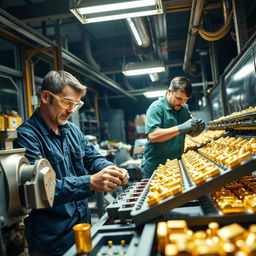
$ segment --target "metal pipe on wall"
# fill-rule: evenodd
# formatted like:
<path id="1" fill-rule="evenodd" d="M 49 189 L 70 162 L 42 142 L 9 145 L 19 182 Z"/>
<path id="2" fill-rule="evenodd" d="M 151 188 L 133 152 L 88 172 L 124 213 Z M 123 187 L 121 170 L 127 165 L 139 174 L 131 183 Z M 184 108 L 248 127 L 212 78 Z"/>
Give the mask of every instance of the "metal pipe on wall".
<path id="1" fill-rule="evenodd" d="M 203 8 L 204 0 L 193 0 L 190 17 L 189 25 L 189 29 L 187 37 L 185 53 L 184 57 L 184 61 L 183 68 L 184 72 L 188 72 L 190 61 L 191 58 L 193 53 L 195 42 L 195 33 L 197 32 L 193 32 L 193 28 L 197 28 L 199 25 L 202 13 Z"/>

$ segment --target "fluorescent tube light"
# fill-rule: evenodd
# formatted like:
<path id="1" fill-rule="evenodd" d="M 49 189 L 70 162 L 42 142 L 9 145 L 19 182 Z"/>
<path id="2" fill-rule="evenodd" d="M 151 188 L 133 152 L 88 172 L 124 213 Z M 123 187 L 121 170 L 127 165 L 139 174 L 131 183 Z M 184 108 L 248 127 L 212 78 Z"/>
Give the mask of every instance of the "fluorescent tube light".
<path id="1" fill-rule="evenodd" d="M 150 68 L 144 68 L 133 70 L 127 70 L 121 72 L 127 76 L 131 76 L 140 75 L 154 73 L 163 72 L 165 71 L 164 67 L 154 67 Z"/>
<path id="2" fill-rule="evenodd" d="M 127 76 L 131 76 L 147 74 L 163 72 L 165 71 L 165 68 L 162 62 L 142 62 L 140 63 L 130 63 L 123 67 L 122 73 Z"/>
<path id="3" fill-rule="evenodd" d="M 105 12 L 118 10 L 131 9 L 141 7 L 152 6 L 156 5 L 155 0 L 138 0 L 136 1 L 130 1 L 128 2 L 126 1 L 118 3 L 107 4 L 91 6 L 92 7 L 87 7 L 79 8 L 79 10 L 81 14 L 85 14 L 100 13 Z"/>
<path id="4" fill-rule="evenodd" d="M 140 46 L 142 45 L 142 41 L 138 32 L 136 28 L 134 23 L 131 18 L 127 18 L 128 23 L 131 29 L 135 39 L 136 39 L 137 44 Z"/>
<path id="5" fill-rule="evenodd" d="M 151 91 L 143 93 L 144 96 L 148 98 L 152 98 L 161 97 L 165 95 L 166 94 L 166 90 L 160 90 L 156 91 Z"/>
<path id="6" fill-rule="evenodd" d="M 163 9 L 161 0 L 128 0 L 124 1 L 110 0 L 106 1 L 82 0 L 77 1 L 73 0 L 70 0 L 70 10 L 83 24 L 97 22 L 113 20 L 129 18 L 130 17 L 136 17 L 153 15 L 158 14 L 163 14 Z"/>

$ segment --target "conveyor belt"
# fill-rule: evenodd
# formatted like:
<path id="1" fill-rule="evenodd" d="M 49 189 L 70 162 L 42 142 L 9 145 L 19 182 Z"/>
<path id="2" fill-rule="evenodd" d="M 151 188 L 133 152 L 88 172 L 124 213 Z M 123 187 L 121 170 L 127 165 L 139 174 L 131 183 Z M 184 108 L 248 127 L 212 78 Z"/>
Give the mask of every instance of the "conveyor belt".
<path id="1" fill-rule="evenodd" d="M 238 130 L 243 129 L 241 130 L 248 129 L 256 129 L 256 111 L 252 111 L 254 112 L 250 112 L 225 118 L 214 121 L 212 121 L 208 122 L 208 128 L 211 129 L 236 129 Z"/>
<path id="2" fill-rule="evenodd" d="M 237 166 L 233 168 L 223 167 L 225 166 L 220 167 L 220 175 L 213 177 L 208 178 L 205 182 L 198 185 L 195 185 L 189 177 L 187 173 L 184 169 L 183 165 L 180 160 L 180 162 L 183 181 L 183 191 L 179 194 L 163 199 L 157 204 L 149 207 L 146 201 L 148 190 L 149 192 L 149 184 L 147 184 L 137 201 L 131 212 L 131 216 L 135 223 L 138 225 L 154 219 L 162 215 L 168 211 L 177 207 L 181 206 L 194 199 L 196 199 L 235 180 L 252 172 L 256 170 L 256 156 L 252 156 L 242 162 Z"/>

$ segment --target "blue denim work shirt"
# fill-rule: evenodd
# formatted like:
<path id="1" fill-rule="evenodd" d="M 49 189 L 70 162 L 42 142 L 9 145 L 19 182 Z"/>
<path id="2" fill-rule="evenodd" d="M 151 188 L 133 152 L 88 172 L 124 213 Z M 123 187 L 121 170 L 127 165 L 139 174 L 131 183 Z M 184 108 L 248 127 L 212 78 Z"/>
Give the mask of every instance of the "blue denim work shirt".
<path id="1" fill-rule="evenodd" d="M 70 122 L 60 127 L 61 135 L 57 135 L 48 125 L 41 116 L 37 109 L 30 118 L 23 123 L 18 129 L 18 137 L 14 142 L 14 148 L 26 148 L 25 155 L 32 165 L 39 156 L 48 159 L 56 173 L 56 184 L 53 208 L 43 209 L 34 209 L 25 220 L 25 234 L 29 247 L 29 251 L 40 251 L 48 253 L 52 255 L 61 255 L 67 251 L 74 243 L 73 232 L 72 227 L 78 223 L 91 223 L 90 212 L 88 206 L 87 198 L 94 194 L 90 189 L 90 175 L 86 175 L 86 169 L 91 175 L 113 164 L 105 159 L 101 154 L 97 152 L 92 144 L 85 138 L 80 129 Z"/>

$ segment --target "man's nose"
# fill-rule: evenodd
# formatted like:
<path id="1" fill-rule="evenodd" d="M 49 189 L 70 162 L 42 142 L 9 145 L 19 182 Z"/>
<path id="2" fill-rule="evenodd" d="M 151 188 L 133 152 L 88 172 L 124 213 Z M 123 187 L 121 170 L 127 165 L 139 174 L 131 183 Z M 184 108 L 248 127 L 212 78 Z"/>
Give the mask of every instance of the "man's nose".
<path id="1" fill-rule="evenodd" d="M 75 107 L 69 109 L 67 109 L 66 112 L 71 115 L 75 112 Z"/>

